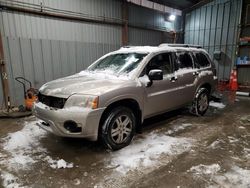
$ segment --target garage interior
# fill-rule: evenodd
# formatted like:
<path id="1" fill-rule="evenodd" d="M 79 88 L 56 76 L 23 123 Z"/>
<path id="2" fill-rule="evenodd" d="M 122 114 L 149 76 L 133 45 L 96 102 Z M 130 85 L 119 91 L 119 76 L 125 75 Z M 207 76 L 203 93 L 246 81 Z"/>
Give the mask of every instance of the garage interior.
<path id="1" fill-rule="evenodd" d="M 250 0 L 180 0 L 176 1 L 164 0 L 42 0 L 0 0 L 0 70 L 1 74 L 0 91 L 0 184 L 4 187 L 120 187 L 233 187 L 250 188 L 250 58 Z M 143 124 L 142 134 L 137 134 L 130 145 L 118 151 L 112 152 L 103 148 L 100 143 L 87 141 L 83 139 L 63 138 L 50 134 L 40 129 L 36 124 L 37 119 L 32 115 L 32 111 L 25 109 L 26 104 L 24 94 L 28 88 L 38 89 L 44 84 L 50 81 L 77 73 L 85 69 L 96 60 L 109 52 L 117 50 L 124 46 L 157 46 L 163 43 L 172 43 L 198 45 L 205 49 L 210 55 L 217 69 L 218 85 L 215 99 L 211 102 L 207 113 L 201 117 L 196 117 L 190 114 L 186 108 L 177 110 L 148 119 Z M 237 88 L 233 90 L 230 86 L 232 75 L 236 71 Z M 25 88 L 18 80 L 25 83 Z"/>

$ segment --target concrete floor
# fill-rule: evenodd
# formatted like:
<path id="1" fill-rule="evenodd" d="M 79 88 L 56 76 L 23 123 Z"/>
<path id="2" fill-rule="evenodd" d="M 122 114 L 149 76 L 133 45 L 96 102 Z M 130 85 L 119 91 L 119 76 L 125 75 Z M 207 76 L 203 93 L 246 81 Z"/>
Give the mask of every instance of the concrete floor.
<path id="1" fill-rule="evenodd" d="M 39 187 L 151 187 L 250 187 L 250 100 L 246 98 L 240 98 L 233 104 L 225 100 L 226 107 L 222 109 L 211 107 L 204 117 L 196 117 L 189 114 L 186 109 L 179 110 L 150 119 L 145 122 L 144 130 L 142 134 L 136 136 L 131 145 L 117 152 L 105 151 L 99 143 L 90 142 L 80 139 L 60 138 L 44 132 L 36 127 L 34 123 L 36 119 L 32 117 L 20 119 L 0 119 L 0 167 L 1 173 L 0 184 L 6 187 L 18 186 Z M 162 141 L 166 140 L 174 140 L 169 145 L 164 142 L 159 142 L 165 152 L 149 152 L 158 147 L 154 143 L 157 139 Z M 56 161 L 62 159 L 68 163 L 68 168 L 56 168 Z M 23 142 L 26 138 L 32 140 Z M 144 160 L 143 156 L 148 158 Z"/>

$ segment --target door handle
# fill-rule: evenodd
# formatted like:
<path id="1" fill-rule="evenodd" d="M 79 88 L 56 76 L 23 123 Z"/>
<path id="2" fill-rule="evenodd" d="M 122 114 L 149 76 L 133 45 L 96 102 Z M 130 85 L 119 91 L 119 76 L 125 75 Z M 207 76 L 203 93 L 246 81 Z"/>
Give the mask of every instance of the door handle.
<path id="1" fill-rule="evenodd" d="M 171 83 L 172 82 L 175 82 L 177 80 L 177 76 L 174 76 L 170 78 Z"/>

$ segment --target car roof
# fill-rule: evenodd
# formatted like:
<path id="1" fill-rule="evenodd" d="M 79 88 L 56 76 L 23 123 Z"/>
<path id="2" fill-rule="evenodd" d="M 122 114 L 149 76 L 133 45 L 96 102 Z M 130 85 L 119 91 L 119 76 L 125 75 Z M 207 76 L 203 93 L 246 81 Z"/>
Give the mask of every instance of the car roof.
<path id="1" fill-rule="evenodd" d="M 119 50 L 115 51 L 115 53 L 151 53 L 165 51 L 176 51 L 180 50 L 187 51 L 192 51 L 207 52 L 200 46 L 185 44 L 162 44 L 158 46 L 125 46 L 120 48 Z"/>

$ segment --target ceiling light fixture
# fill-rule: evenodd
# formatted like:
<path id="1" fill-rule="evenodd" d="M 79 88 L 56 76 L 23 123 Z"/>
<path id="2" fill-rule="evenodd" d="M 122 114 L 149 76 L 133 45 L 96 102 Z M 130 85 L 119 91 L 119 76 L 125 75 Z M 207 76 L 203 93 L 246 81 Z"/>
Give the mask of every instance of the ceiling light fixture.
<path id="1" fill-rule="evenodd" d="M 175 21 L 176 17 L 175 15 L 171 14 L 169 17 L 169 21 Z"/>

